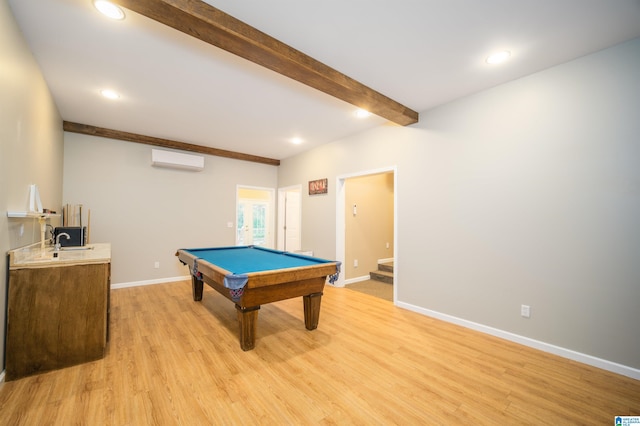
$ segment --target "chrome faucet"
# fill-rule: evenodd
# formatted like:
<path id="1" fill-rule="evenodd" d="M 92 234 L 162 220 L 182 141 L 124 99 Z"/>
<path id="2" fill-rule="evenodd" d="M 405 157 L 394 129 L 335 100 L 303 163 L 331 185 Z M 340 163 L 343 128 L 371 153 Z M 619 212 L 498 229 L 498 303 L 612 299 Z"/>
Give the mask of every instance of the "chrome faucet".
<path id="1" fill-rule="evenodd" d="M 70 235 L 67 233 L 61 233 L 56 236 L 56 242 L 54 247 L 54 251 L 59 251 L 61 246 L 59 241 L 61 236 L 65 236 L 67 238 L 65 239 L 70 239 Z"/>

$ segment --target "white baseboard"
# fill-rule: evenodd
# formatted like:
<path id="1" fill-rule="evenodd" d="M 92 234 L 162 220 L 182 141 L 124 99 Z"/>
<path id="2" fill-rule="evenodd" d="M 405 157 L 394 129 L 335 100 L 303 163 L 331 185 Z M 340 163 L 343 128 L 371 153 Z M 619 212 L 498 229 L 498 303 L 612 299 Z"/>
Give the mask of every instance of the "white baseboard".
<path id="1" fill-rule="evenodd" d="M 395 260 L 395 258 L 388 258 L 386 259 L 378 259 L 377 262 L 378 264 L 394 262 Z"/>
<path id="2" fill-rule="evenodd" d="M 549 353 L 554 354 L 575 361 L 635 379 L 640 381 L 640 369 L 627 366 L 550 344 L 532 339 L 508 332 L 452 316 L 406 303 L 397 301 L 396 306 L 421 314 L 478 331 Z"/>
<path id="3" fill-rule="evenodd" d="M 0 383 L 3 383 L 5 378 L 5 374 L 6 370 L 3 370 L 0 374 Z"/>
<path id="4" fill-rule="evenodd" d="M 370 275 L 366 274 L 368 275 L 353 278 L 347 279 L 344 280 L 344 285 L 346 285 L 358 282 L 370 280 Z"/>
<path id="5" fill-rule="evenodd" d="M 139 281 L 133 282 L 119 283 L 111 285 L 111 289 L 116 289 L 141 286 L 157 284 L 167 283 L 186 280 L 190 280 L 190 276 L 181 276 L 179 277 L 172 277 L 150 280 Z"/>

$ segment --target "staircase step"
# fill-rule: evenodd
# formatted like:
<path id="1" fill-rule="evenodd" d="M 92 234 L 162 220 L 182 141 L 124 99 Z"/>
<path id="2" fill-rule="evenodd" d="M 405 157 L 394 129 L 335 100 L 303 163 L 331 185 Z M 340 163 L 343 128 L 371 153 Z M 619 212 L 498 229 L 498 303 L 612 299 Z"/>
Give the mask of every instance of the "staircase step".
<path id="1" fill-rule="evenodd" d="M 389 272 L 393 273 L 394 269 L 394 262 L 388 262 L 384 263 L 379 263 L 378 266 L 378 270 Z"/>
<path id="2" fill-rule="evenodd" d="M 393 284 L 393 274 L 394 273 L 385 271 L 379 270 L 375 271 L 373 271 L 369 273 L 370 277 L 370 279 L 383 282 L 390 284 Z"/>

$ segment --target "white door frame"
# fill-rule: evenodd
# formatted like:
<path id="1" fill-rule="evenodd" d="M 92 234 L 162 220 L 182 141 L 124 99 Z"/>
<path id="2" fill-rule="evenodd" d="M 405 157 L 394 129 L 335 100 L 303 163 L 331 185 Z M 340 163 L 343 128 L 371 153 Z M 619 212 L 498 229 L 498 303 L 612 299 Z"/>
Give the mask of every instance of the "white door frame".
<path id="1" fill-rule="evenodd" d="M 346 204 L 345 199 L 345 183 L 346 179 L 390 172 L 394 174 L 394 205 L 393 209 L 394 213 L 393 235 L 394 243 L 394 259 L 397 261 L 399 249 L 397 239 L 398 233 L 397 226 L 398 222 L 397 207 L 397 198 L 398 178 L 397 165 L 377 169 L 369 170 L 348 174 L 336 176 L 336 259 L 344 264 L 345 260 L 345 234 L 346 230 L 345 219 Z M 397 290 L 399 282 L 397 278 L 398 272 L 398 262 L 394 261 L 394 285 L 393 300 L 395 305 L 397 298 Z M 345 287 L 344 271 L 339 276 L 334 286 L 339 287 Z"/>

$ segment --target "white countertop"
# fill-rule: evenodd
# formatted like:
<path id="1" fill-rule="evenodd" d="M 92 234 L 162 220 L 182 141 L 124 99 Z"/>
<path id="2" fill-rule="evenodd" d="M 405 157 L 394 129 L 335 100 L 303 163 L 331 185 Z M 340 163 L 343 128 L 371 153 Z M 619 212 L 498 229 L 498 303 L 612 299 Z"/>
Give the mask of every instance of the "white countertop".
<path id="1" fill-rule="evenodd" d="M 97 263 L 109 263 L 111 260 L 111 247 L 110 243 L 103 243 L 91 244 L 81 247 L 64 247 L 57 253 L 57 257 L 54 256 L 55 252 L 53 247 L 49 246 L 42 250 L 39 243 L 25 247 L 9 251 L 9 269 L 38 268 L 77 265 Z"/>

